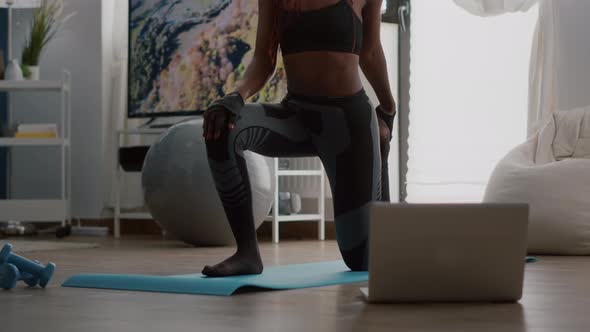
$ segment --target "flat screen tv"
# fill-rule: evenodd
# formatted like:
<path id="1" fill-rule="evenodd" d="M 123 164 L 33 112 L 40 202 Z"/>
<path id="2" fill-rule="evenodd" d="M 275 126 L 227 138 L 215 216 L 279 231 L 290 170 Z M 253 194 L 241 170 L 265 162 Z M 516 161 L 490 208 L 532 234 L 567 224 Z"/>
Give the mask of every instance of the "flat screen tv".
<path id="1" fill-rule="evenodd" d="M 184 116 L 202 114 L 209 104 L 216 99 L 233 90 L 236 82 L 244 75 L 245 69 L 253 56 L 258 15 L 258 0 L 129 0 L 128 117 Z M 280 63 L 273 77 L 268 83 L 251 101 L 275 102 L 286 93 L 286 82 L 282 64 Z"/>

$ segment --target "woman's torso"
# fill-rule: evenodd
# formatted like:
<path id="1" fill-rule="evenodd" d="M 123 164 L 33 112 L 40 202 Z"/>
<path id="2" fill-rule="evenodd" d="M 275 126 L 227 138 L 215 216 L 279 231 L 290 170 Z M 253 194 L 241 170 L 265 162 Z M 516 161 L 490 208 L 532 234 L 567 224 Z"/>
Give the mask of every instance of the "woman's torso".
<path id="1" fill-rule="evenodd" d="M 316 96 L 342 96 L 354 94 L 362 88 L 358 69 L 360 48 L 362 47 L 362 26 L 361 13 L 365 0 L 355 0 L 351 3 L 347 0 L 299 0 L 301 3 L 300 12 L 289 25 L 285 27 L 281 37 L 281 45 L 287 77 L 288 88 L 292 92 L 300 94 Z"/>

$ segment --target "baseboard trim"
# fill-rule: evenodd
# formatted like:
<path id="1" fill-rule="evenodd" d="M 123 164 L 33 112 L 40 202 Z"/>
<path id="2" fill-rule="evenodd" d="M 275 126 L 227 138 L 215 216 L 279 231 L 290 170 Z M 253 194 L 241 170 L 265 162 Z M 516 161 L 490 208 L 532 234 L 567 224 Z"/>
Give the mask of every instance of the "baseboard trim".
<path id="1" fill-rule="evenodd" d="M 306 240 L 318 238 L 317 222 L 309 221 L 296 222 L 281 223 L 279 229 L 279 235 L 281 240 Z M 121 232 L 122 236 L 131 235 L 160 235 L 162 232 L 160 226 L 152 219 L 130 219 L 128 220 L 121 220 Z M 114 220 L 110 218 L 103 218 L 101 219 L 80 219 L 80 226 L 99 227 L 109 227 L 109 234 L 114 234 Z M 272 238 L 272 222 L 265 222 L 257 229 L 257 234 L 260 241 L 270 241 Z M 335 239 L 335 230 L 334 223 L 329 221 L 325 223 L 326 239 Z"/>
<path id="2" fill-rule="evenodd" d="M 303 221 L 301 222 L 296 222 L 280 223 L 279 228 L 279 236 L 280 240 L 307 240 L 318 239 L 318 226 L 317 222 L 311 221 Z M 272 241 L 272 222 L 265 222 L 258 228 L 257 233 L 259 240 L 264 241 Z M 325 222 L 325 238 L 331 240 L 335 239 L 335 226 L 333 222 Z"/>

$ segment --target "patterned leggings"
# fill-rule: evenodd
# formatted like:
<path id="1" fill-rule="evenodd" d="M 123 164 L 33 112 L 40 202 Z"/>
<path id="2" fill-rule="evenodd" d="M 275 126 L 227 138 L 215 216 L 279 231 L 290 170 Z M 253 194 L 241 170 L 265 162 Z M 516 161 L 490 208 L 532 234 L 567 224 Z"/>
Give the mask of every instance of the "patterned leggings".
<path id="1" fill-rule="evenodd" d="M 255 103 L 245 105 L 236 121 L 234 129 L 227 135 L 216 141 L 207 141 L 207 150 L 210 166 L 216 187 L 239 247 L 241 232 L 253 234 L 254 228 L 251 191 L 243 151 L 247 150 L 271 157 L 303 157 L 318 156 L 324 165 L 330 184 L 333 197 L 337 241 L 344 261 L 351 270 L 368 270 L 369 203 L 381 199 L 381 162 L 377 119 L 367 95 L 362 90 L 353 95 L 344 97 L 313 97 L 288 94 L 280 104 L 263 104 Z"/>

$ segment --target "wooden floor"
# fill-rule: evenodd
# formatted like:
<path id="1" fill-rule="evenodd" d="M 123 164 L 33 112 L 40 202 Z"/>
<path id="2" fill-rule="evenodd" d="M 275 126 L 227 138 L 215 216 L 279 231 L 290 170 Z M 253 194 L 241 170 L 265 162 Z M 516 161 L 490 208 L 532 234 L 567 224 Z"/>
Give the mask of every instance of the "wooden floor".
<path id="1" fill-rule="evenodd" d="M 135 239 L 118 241 L 105 240 L 99 249 L 86 249 L 67 252 L 55 251 L 29 255 L 44 262 L 51 260 L 58 264 L 58 269 L 52 285 L 46 289 L 27 289 L 21 286 L 15 290 L 0 292 L 0 332 L 24 331 L 95 332 L 118 331 L 262 331 L 503 331 L 590 331 L 590 257 L 541 257 L 540 262 L 527 265 L 524 298 L 519 304 L 441 305 L 366 305 L 357 291 L 361 284 L 297 290 L 247 293 L 231 297 L 219 297 L 61 288 L 60 283 L 73 274 L 85 272 L 165 274 L 198 273 L 204 264 L 213 263 L 232 252 L 229 248 L 200 249 L 187 247 L 177 242 Z M 298 263 L 338 259 L 339 255 L 334 242 L 285 242 L 278 245 L 262 244 L 263 259 L 267 265 Z M 74 239 L 84 241 L 96 241 L 96 239 Z"/>

